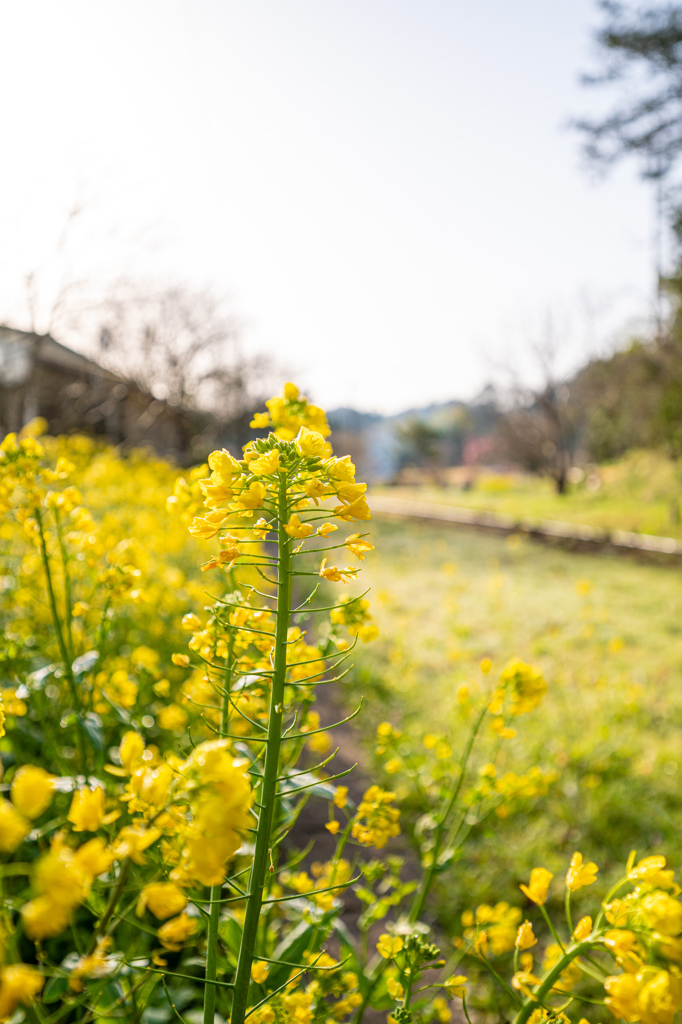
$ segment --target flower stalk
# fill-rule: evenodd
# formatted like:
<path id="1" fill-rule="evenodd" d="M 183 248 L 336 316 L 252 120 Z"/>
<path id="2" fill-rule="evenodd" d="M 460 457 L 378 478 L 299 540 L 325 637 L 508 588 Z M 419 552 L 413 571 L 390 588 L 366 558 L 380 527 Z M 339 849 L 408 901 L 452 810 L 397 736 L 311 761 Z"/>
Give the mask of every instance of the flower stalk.
<path id="1" fill-rule="evenodd" d="M 287 474 L 282 470 L 279 475 L 278 504 L 278 593 L 274 650 L 274 663 L 269 707 L 266 752 L 263 777 L 259 793 L 260 808 L 253 861 L 249 878 L 246 911 L 235 979 L 231 1024 L 242 1024 L 246 1016 L 248 993 L 266 877 L 270 858 L 270 842 L 276 800 L 284 707 L 284 690 L 287 666 L 287 640 L 291 608 L 292 573 L 291 568 L 291 538 L 285 530 L 289 517 L 287 494 Z"/>

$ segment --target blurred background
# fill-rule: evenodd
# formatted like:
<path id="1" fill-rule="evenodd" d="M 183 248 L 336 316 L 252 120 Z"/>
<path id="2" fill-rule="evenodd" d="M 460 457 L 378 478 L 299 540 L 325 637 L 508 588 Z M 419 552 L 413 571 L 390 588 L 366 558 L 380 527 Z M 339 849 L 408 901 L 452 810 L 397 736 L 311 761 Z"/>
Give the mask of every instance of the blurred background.
<path id="1" fill-rule="evenodd" d="M 682 442 L 682 355 L 679 155 L 682 144 L 682 5 L 484 0 L 476 5 L 448 0 L 260 0 L 28 1 L 0 9 L 3 159 L 0 163 L 0 428 L 13 431 L 40 414 L 53 432 L 86 431 L 125 447 L 148 444 L 185 465 L 217 445 L 243 441 L 252 411 L 289 376 L 328 409 L 340 446 L 351 451 L 364 478 L 386 484 L 498 495 L 537 477 L 546 493 L 602 487 L 603 466 L 645 449 L 674 481 Z M 673 494 L 665 512 L 674 527 L 679 516 Z"/>

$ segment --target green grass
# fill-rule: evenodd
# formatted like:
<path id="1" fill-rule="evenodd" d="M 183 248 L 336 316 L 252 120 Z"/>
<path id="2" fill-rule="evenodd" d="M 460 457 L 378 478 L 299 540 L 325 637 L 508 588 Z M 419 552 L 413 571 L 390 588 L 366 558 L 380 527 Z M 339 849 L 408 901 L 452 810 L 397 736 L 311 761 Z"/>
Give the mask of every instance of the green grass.
<path id="1" fill-rule="evenodd" d="M 570 486 L 567 495 L 556 495 L 553 481 L 516 473 L 500 474 L 489 471 L 480 471 L 471 489 L 465 491 L 462 486 L 437 487 L 432 484 L 419 487 L 398 486 L 385 489 L 381 493 L 504 513 L 531 519 L 554 519 L 606 528 L 677 537 L 682 537 L 682 517 L 680 509 L 682 498 L 682 469 L 662 455 L 654 452 L 640 451 L 631 453 L 617 463 L 597 468 L 581 482 Z M 459 472 L 463 481 L 466 477 L 467 470 Z"/>
<path id="2" fill-rule="evenodd" d="M 372 584 L 372 608 L 381 632 L 380 640 L 358 652 L 355 686 L 369 694 L 366 729 L 387 718 L 418 740 L 427 731 L 442 733 L 458 746 L 466 729 L 456 697 L 457 685 L 468 682 L 481 693 L 480 658 L 493 658 L 493 676 L 514 656 L 541 666 L 550 690 L 539 710 L 517 720 L 518 736 L 504 745 L 501 768 L 521 772 L 534 763 L 559 773 L 549 795 L 503 821 L 481 826 L 465 855 L 446 880 L 441 912 L 453 926 L 463 907 L 504 898 L 521 905 L 518 883 L 538 864 L 562 873 L 574 849 L 597 861 L 608 876 L 624 863 L 629 851 L 665 853 L 674 867 L 679 865 L 682 843 L 679 827 L 682 811 L 682 739 L 682 579 L 676 570 L 593 556 L 564 553 L 515 538 L 504 539 L 425 523 L 397 523 L 374 518 L 372 538 L 377 548 L 365 562 L 364 585 Z"/>

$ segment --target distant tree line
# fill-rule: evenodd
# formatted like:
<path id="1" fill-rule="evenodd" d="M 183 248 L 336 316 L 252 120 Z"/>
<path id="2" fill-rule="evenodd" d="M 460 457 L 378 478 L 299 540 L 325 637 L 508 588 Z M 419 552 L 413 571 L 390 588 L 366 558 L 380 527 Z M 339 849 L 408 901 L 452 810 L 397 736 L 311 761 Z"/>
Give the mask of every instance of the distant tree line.
<path id="1" fill-rule="evenodd" d="M 595 35 L 601 66 L 596 73 L 584 76 L 585 85 L 612 92 L 613 106 L 602 118 L 577 120 L 574 125 L 582 134 L 589 162 L 604 169 L 626 158 L 636 158 L 643 178 L 656 182 L 660 218 L 668 225 L 677 244 L 672 273 L 664 276 L 659 265 L 659 301 L 656 327 L 651 336 L 634 340 L 610 357 L 592 360 L 570 380 L 561 380 L 546 372 L 544 384 L 537 390 L 516 395 L 511 408 L 501 412 L 497 430 L 506 456 L 529 471 L 552 476 L 560 493 L 565 490 L 568 469 L 578 456 L 598 462 L 617 458 L 633 447 L 663 447 L 673 458 L 682 458 L 682 183 L 678 174 L 682 152 L 682 3 L 635 5 L 603 0 L 598 4 L 605 20 Z"/>

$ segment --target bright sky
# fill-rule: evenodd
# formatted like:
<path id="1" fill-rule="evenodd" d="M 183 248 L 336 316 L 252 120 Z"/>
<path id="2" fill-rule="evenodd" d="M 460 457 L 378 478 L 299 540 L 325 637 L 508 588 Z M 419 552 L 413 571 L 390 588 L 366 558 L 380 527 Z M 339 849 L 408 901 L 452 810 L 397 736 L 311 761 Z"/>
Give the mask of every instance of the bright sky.
<path id="1" fill-rule="evenodd" d="M 473 394 L 490 378 L 494 361 L 522 363 L 525 342 L 551 310 L 559 331 L 567 336 L 565 359 L 575 362 L 651 311 L 653 284 L 653 197 L 629 166 L 596 183 L 582 168 L 578 138 L 564 127 L 570 117 L 594 110 L 600 98 L 579 87 L 578 74 L 593 67 L 591 29 L 599 20 L 591 0 L 228 0 L 6 0 L 0 6 L 2 129 L 0 172 L 0 314 L 24 325 L 25 274 L 36 270 L 39 314 L 60 274 L 97 280 L 124 273 L 207 284 L 230 296 L 232 310 L 245 321 L 244 344 L 249 352 L 272 353 L 323 405 L 390 411 Z M 77 196 L 93 199 L 61 260 L 54 253 L 66 212 Z M 90 339 L 71 336 L 65 340 L 85 349 Z"/>

